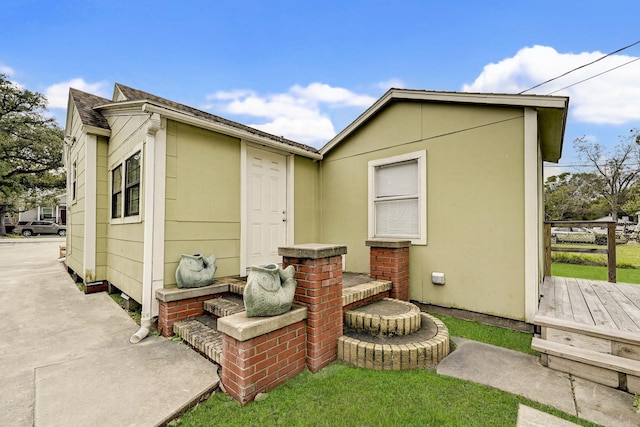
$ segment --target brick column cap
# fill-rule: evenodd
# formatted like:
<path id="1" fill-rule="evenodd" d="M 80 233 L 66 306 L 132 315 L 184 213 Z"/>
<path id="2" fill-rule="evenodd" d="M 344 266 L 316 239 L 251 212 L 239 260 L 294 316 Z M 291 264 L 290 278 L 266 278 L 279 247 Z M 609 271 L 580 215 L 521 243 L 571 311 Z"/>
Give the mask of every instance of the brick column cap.
<path id="1" fill-rule="evenodd" d="M 368 240 L 365 242 L 366 246 L 373 247 L 390 248 L 394 249 L 395 248 L 403 248 L 411 246 L 411 241 L 409 240 L 382 239 L 377 239 L 375 240 Z"/>
<path id="2" fill-rule="evenodd" d="M 269 317 L 247 317 L 246 311 L 217 319 L 217 330 L 240 341 L 246 341 L 254 338 L 280 329 L 298 322 L 307 318 L 308 307 L 293 305 L 291 310 L 283 314 Z"/>
<path id="3" fill-rule="evenodd" d="M 293 258 L 300 258 L 319 259 L 332 257 L 342 255 L 347 253 L 347 247 L 343 245 L 312 243 L 303 244 L 281 247 L 278 248 L 278 254 L 281 256 Z"/>

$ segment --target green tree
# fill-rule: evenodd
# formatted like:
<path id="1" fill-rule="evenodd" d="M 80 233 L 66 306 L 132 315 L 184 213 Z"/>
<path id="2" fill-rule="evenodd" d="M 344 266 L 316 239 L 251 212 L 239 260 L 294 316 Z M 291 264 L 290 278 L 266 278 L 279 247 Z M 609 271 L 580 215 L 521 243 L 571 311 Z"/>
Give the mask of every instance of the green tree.
<path id="1" fill-rule="evenodd" d="M 593 182 L 593 189 L 606 201 L 613 219 L 617 220 L 619 214 L 628 200 L 631 188 L 638 180 L 640 176 L 640 130 L 632 129 L 627 137 L 621 137 L 621 141 L 612 152 L 607 152 L 600 144 L 589 141 L 586 137 L 577 138 L 573 144 L 581 159 L 587 162 L 593 167 L 596 178 Z"/>
<path id="2" fill-rule="evenodd" d="M 45 203 L 57 192 L 65 187 L 65 177 L 62 160 L 63 142 L 63 132 L 54 119 L 46 117 L 46 98 L 41 94 L 27 90 L 8 80 L 6 75 L 0 73 L 0 235 L 5 235 L 4 220 L 5 214 L 16 210 L 20 207 L 27 208 L 34 204 Z"/>
<path id="3" fill-rule="evenodd" d="M 547 178 L 544 189 L 545 195 L 545 218 L 548 220 L 571 220 L 594 219 L 607 213 L 609 208 L 604 207 L 604 214 L 602 214 L 602 199 L 598 194 L 593 191 L 593 183 L 597 176 L 591 173 L 578 173 L 574 174 L 566 172 L 561 174 Z"/>

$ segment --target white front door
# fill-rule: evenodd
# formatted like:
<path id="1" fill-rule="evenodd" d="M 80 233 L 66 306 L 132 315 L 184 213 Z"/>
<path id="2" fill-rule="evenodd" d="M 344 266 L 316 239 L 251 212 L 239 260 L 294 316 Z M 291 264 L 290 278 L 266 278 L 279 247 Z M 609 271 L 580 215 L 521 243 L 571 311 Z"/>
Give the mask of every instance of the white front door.
<path id="1" fill-rule="evenodd" d="M 272 263 L 281 263 L 282 259 L 278 254 L 278 247 L 286 244 L 287 194 L 287 168 L 286 156 L 252 147 L 247 147 L 246 191 L 247 201 L 247 223 L 246 266 L 261 265 Z"/>

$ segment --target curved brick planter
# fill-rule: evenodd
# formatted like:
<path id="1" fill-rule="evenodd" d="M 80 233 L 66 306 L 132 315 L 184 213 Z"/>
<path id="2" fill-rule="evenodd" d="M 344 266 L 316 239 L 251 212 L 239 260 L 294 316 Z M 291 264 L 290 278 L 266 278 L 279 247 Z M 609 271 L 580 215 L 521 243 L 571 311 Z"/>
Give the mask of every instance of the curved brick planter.
<path id="1" fill-rule="evenodd" d="M 338 339 L 338 359 L 357 367 L 380 370 L 402 370 L 434 367 L 445 357 L 450 353 L 449 333 L 443 322 L 427 313 L 420 313 L 422 324 L 426 325 L 432 323 L 436 331 L 435 335 L 428 339 L 411 343 L 397 344 L 381 344 L 347 336 L 343 336 Z"/>
<path id="2" fill-rule="evenodd" d="M 345 323 L 348 328 L 358 331 L 363 331 L 372 335 L 395 336 L 409 335 L 419 330 L 421 326 L 421 313 L 418 307 L 411 303 L 399 300 L 388 298 L 382 300 L 365 306 L 350 310 L 345 312 Z"/>

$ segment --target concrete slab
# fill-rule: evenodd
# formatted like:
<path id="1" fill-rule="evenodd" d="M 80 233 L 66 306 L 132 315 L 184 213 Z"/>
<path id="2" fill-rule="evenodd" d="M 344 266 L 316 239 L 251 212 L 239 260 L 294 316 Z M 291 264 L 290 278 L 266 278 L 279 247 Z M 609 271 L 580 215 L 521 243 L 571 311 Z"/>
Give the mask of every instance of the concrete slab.
<path id="1" fill-rule="evenodd" d="M 640 414 L 633 411 L 634 395 L 626 392 L 608 387 L 580 378 L 574 377 L 574 391 L 579 417 L 600 424 L 607 426 L 640 426 Z"/>
<path id="2" fill-rule="evenodd" d="M 577 416 L 573 399 L 570 379 L 568 375 L 546 368 L 539 364 L 537 357 L 478 342 L 454 338 L 457 348 L 438 364 L 437 369 L 438 374 L 459 378 L 491 386 L 514 394 L 521 395 L 534 401 L 554 407 L 562 411 Z"/>
<path id="3" fill-rule="evenodd" d="M 85 295 L 78 289 L 57 259 L 62 239 L 16 239 L 20 243 L 8 243 L 5 239 L 0 246 L 0 316 L 3 322 L 3 338 L 0 342 L 0 426 L 67 425 L 153 425 L 218 383 L 216 367 L 184 345 L 158 337 L 150 337 L 135 345 L 129 344 L 129 338 L 138 328 L 135 322 L 104 293 Z M 144 396 L 146 400 L 140 403 L 137 396 Z"/>
<path id="4" fill-rule="evenodd" d="M 140 343 L 129 347 L 100 352 L 62 363 L 35 368 L 35 426 L 112 425 L 158 425 L 169 420 L 175 413 L 191 406 L 203 395 L 208 396 L 218 385 L 218 375 L 209 367 L 212 365 L 185 345 L 172 342 L 160 337 L 149 337 Z"/>
<path id="5" fill-rule="evenodd" d="M 517 427 L 570 427 L 577 426 L 577 424 L 571 422 L 554 416 L 550 414 L 537 410 L 521 404 L 519 406 L 517 422 Z"/>

